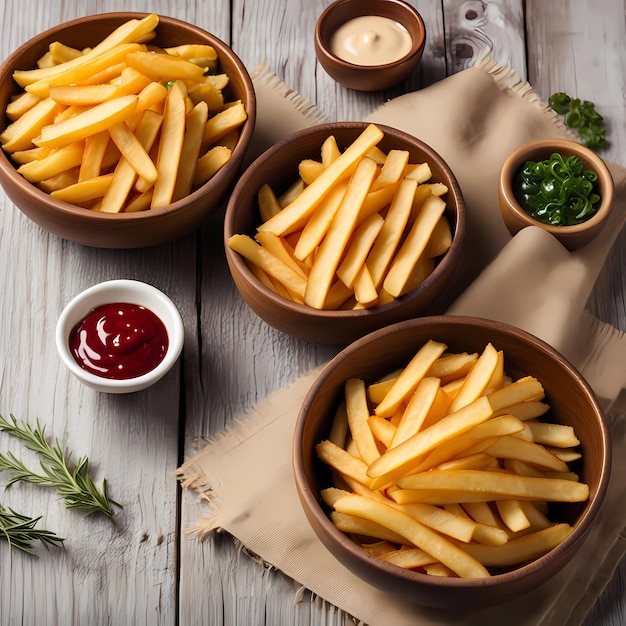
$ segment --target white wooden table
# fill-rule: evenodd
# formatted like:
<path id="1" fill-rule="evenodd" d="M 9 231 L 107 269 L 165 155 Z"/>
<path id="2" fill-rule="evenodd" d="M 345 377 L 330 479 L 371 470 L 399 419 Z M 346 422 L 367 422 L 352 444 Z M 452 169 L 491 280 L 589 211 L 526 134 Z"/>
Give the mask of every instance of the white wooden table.
<path id="1" fill-rule="evenodd" d="M 124 505 L 115 527 L 102 517 L 85 518 L 65 509 L 54 493 L 25 483 L 0 492 L 0 503 L 34 516 L 43 515 L 40 525 L 67 538 L 64 550 L 39 551 L 36 559 L 0 544 L 0 624 L 38 625 L 57 624 L 269 625 L 343 624 L 347 616 L 317 599 L 295 603 L 298 585 L 277 572 L 264 569 L 236 549 L 231 538 L 220 534 L 199 543 L 182 532 L 195 521 L 200 510 L 192 494 L 181 496 L 173 471 L 196 450 L 196 438 L 221 432 L 234 415 L 333 354 L 336 349 L 293 340 L 266 326 L 243 303 L 232 284 L 223 255 L 220 214 L 194 235 L 153 249 L 123 251 L 90 249 L 51 236 L 27 220 L 0 191 L 0 414 L 46 423 L 46 432 L 79 455 L 88 454 L 96 480 L 107 478 L 111 496 Z M 314 103 L 331 120 L 361 119 L 386 98 L 430 84 L 469 65 L 484 50 L 528 79 L 543 99 L 560 90 L 595 102 L 608 122 L 609 146 L 602 154 L 608 159 L 625 164 L 624 94 L 626 90 L 625 9 L 623 1 L 607 0 L 558 2 L 507 0 L 497 2 L 413 0 L 426 22 L 428 41 L 421 67 L 412 81 L 382 95 L 351 92 L 334 83 L 315 62 L 312 37 L 316 18 L 328 2 L 321 0 L 175 0 L 1 0 L 1 59 L 23 42 L 55 23 L 97 12 L 133 10 L 168 14 L 194 23 L 229 42 L 251 71 L 263 61 L 286 83 Z M 180 366 L 161 383 L 148 391 L 126 396 L 102 396 L 81 386 L 61 367 L 54 346 L 54 325 L 63 305 L 77 292 L 99 281 L 119 277 L 142 279 L 166 291 L 181 309 L 186 329 L 186 343 Z M 626 331 L 626 232 L 622 232 L 590 299 L 589 309 L 603 320 Z M 626 622 L 626 565 L 624 561 L 586 622 L 616 626 Z M 0 433 L 0 451 L 22 449 Z"/>

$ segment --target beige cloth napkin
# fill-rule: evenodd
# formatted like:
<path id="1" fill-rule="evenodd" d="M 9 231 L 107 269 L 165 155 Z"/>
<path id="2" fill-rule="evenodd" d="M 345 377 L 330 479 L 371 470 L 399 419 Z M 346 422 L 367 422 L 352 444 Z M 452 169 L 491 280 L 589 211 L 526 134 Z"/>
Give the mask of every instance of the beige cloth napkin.
<path id="1" fill-rule="evenodd" d="M 552 114 L 539 101 L 531 88 L 511 71 L 488 60 L 425 89 L 391 100 L 367 119 L 397 127 L 425 140 L 444 156 L 458 177 L 468 207 L 468 240 L 464 259 L 448 301 L 438 303 L 451 313 L 478 315 L 512 323 L 540 336 L 570 358 L 591 384 L 606 408 L 626 386 L 626 336 L 585 312 L 585 304 L 604 261 L 626 217 L 626 174 L 620 167 L 611 165 L 617 184 L 615 212 L 612 223 L 595 243 L 573 254 L 539 229 L 528 228 L 511 239 L 499 218 L 496 180 L 504 158 L 521 143 L 539 137 L 568 135 Z M 511 603 L 458 615 L 405 603 L 374 589 L 343 568 L 321 544 L 306 521 L 297 497 L 291 467 L 291 442 L 294 423 L 302 401 L 316 375 L 316 369 L 266 398 L 249 412 L 236 418 L 234 428 L 215 438 L 178 470 L 183 487 L 196 490 L 207 503 L 207 513 L 192 530 L 200 540 L 215 529 L 227 530 L 250 551 L 302 584 L 306 588 L 369 625 L 490 624 L 516 617 L 516 624 L 576 624 L 582 621 L 626 551 L 624 498 L 626 494 L 626 419 L 624 412 L 610 422 L 614 448 L 613 476 L 608 495 L 596 524 L 576 559 L 548 584 Z M 288 132 L 321 121 L 319 113 L 264 70 L 255 75 L 258 103 L 258 139 L 253 155 Z M 263 472 L 247 472 L 249 467 L 263 467 Z M 268 448 L 279 453 L 267 455 Z"/>

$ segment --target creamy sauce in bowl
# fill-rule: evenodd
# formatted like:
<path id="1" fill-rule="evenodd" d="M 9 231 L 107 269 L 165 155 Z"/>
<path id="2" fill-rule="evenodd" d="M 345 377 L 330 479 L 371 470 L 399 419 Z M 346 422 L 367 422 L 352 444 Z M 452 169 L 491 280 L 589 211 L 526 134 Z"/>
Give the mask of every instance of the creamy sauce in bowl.
<path id="1" fill-rule="evenodd" d="M 411 36 L 405 27 L 397 21 L 381 16 L 361 16 L 352 19 L 340 26 L 331 37 L 330 46 L 331 52 L 340 59 L 356 65 L 367 66 L 375 66 L 388 64 L 399 60 L 411 52 L 412 40 Z"/>

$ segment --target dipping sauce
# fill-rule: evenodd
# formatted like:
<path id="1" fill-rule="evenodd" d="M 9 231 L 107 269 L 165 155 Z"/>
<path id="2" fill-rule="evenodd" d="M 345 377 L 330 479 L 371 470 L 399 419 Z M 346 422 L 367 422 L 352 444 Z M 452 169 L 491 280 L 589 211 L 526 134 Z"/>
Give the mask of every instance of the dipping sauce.
<path id="1" fill-rule="evenodd" d="M 72 332 L 69 339 L 71 352 L 80 367 L 98 376 L 105 378 L 123 380 L 138 377 L 154 369 L 165 357 L 169 343 L 167 331 L 161 319 L 154 313 L 143 306 L 127 303 L 112 303 L 96 307 Z"/>
<path id="2" fill-rule="evenodd" d="M 361 16 L 349 20 L 337 29 L 331 38 L 330 44 L 331 52 L 343 60 L 353 64 L 365 66 L 374 66 L 392 63 L 399 60 L 411 52 L 412 40 L 411 36 L 405 27 L 397 21 L 381 16 Z"/>

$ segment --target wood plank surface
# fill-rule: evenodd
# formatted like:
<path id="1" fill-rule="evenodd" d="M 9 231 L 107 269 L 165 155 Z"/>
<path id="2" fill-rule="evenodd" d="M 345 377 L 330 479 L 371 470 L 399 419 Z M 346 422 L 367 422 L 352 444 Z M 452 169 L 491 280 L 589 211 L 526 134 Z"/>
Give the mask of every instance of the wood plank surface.
<path id="1" fill-rule="evenodd" d="M 77 456 L 88 454 L 96 480 L 107 479 L 112 497 L 124 505 L 115 525 L 100 517 L 86 518 L 64 508 L 55 494 L 32 485 L 16 485 L 5 493 L 0 473 L 0 504 L 42 518 L 41 525 L 67 538 L 65 550 L 39 551 L 36 559 L 0 544 L 0 625 L 95 624 L 223 625 L 336 625 L 349 623 L 349 616 L 308 593 L 300 594 L 299 584 L 251 559 L 225 534 L 215 534 L 201 543 L 184 532 L 204 510 L 192 493 L 181 494 L 174 476 L 175 469 L 198 449 L 198 438 L 216 434 L 233 423 L 231 418 L 334 354 L 335 348 L 294 340 L 266 326 L 241 300 L 228 273 L 222 246 L 221 212 L 196 233 L 154 249 L 122 251 L 91 249 L 58 239 L 33 224 L 0 191 L 0 321 L 0 414 L 44 422 L 49 437 L 56 437 Z M 624 3 L 616 0 L 551 3 L 538 0 L 485 2 L 411 0 L 426 22 L 428 37 L 423 62 L 411 81 L 378 95 L 351 91 L 336 84 L 315 61 L 313 43 L 315 20 L 329 2 L 321 0 L 144 1 L 136 0 L 4 0 L 0 5 L 0 60 L 34 35 L 57 23 L 92 13 L 123 10 L 149 11 L 175 16 L 212 32 L 232 46 L 250 71 L 263 63 L 331 120 L 361 119 L 387 99 L 433 83 L 474 63 L 484 53 L 529 79 L 543 99 L 560 89 L 594 101 L 609 123 L 610 145 L 602 155 L 623 165 L 626 143 L 623 121 L 626 72 Z M 61 367 L 53 344 L 54 324 L 64 304 L 79 291 L 99 281 L 119 277 L 137 278 L 153 284 L 168 294 L 180 308 L 186 329 L 184 354 L 177 368 L 160 384 L 147 391 L 127 396 L 107 396 L 85 389 Z M 589 309 L 603 320 L 626 331 L 626 233 L 622 232 L 589 302 Z M 623 562 L 586 622 L 586 626 L 625 623 L 626 567 Z M 22 452 L 20 447 L 0 432 L 0 451 Z"/>

